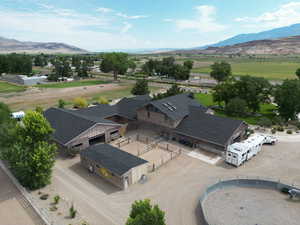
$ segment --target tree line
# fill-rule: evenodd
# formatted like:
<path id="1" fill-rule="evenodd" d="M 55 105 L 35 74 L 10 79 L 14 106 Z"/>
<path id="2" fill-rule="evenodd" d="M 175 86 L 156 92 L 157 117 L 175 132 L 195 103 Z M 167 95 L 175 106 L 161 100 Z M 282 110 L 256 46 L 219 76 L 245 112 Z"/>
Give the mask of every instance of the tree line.
<path id="1" fill-rule="evenodd" d="M 32 72 L 32 57 L 24 54 L 17 54 L 13 53 L 13 54 L 4 55 L 0 55 L 0 75 L 3 73 L 19 74 L 30 75 Z"/>
<path id="2" fill-rule="evenodd" d="M 145 63 L 142 67 L 142 72 L 147 75 L 150 76 L 165 76 L 169 78 L 172 78 L 176 80 L 188 80 L 190 75 L 190 73 L 193 67 L 193 61 L 190 60 L 184 61 L 183 65 L 176 63 L 176 61 L 174 57 L 167 57 L 160 60 L 155 60 L 151 59 Z"/>
<path id="3" fill-rule="evenodd" d="M 232 76 L 232 72 L 231 65 L 226 62 L 217 62 L 211 66 L 212 71 L 210 75 L 218 81 L 218 85 L 213 90 L 213 97 L 214 101 L 219 103 L 220 106 L 224 107 L 226 113 L 235 116 L 244 116 L 248 114 L 255 114 L 260 111 L 261 104 L 266 103 L 271 103 L 276 104 L 280 116 L 284 121 L 295 120 L 300 111 L 300 69 L 295 72 L 299 79 L 289 80 L 284 80 L 282 84 L 278 85 L 272 85 L 267 79 L 258 77 L 244 76 L 239 77 L 238 79 Z"/>

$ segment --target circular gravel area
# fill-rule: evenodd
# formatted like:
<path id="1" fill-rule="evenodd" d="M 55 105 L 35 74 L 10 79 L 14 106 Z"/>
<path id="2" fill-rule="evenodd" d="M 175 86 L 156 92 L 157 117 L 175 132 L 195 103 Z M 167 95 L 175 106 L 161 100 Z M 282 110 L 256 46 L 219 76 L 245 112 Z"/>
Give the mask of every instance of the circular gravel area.
<path id="1" fill-rule="evenodd" d="M 279 192 L 274 190 L 250 188 L 232 187 L 234 188 L 227 188 L 218 190 L 209 194 L 203 205 L 203 209 L 209 224 L 214 225 L 300 225 L 300 200 L 290 200 L 288 196 Z"/>

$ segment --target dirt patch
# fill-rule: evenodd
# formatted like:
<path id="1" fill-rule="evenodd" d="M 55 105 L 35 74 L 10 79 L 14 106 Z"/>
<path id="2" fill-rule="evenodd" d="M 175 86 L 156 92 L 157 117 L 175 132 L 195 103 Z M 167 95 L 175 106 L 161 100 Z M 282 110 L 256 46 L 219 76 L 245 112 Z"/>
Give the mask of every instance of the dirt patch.
<path id="1" fill-rule="evenodd" d="M 117 84 L 102 84 L 100 85 L 90 86 L 76 87 L 56 89 L 30 88 L 26 91 L 22 93 L 4 94 L 0 95 L 0 101 L 1 101 L 7 104 L 14 110 L 19 110 L 30 109 L 34 108 L 39 105 L 45 108 L 47 107 L 56 105 L 59 99 L 63 99 L 67 101 L 71 101 L 78 96 L 88 98 L 94 95 L 102 92 L 107 91 L 119 90 L 128 88 L 128 86 Z"/>
<path id="2" fill-rule="evenodd" d="M 209 195 L 204 204 L 204 210 L 207 216 L 208 222 L 211 224 L 226 225 L 241 225 L 239 224 L 248 225 L 260 224 L 271 225 L 280 225 L 284 224 L 295 225 L 299 224 L 300 216 L 299 212 L 300 210 L 300 206 L 299 202 L 293 201 L 286 195 L 274 190 L 250 188 L 240 188 L 228 188 L 217 190 Z"/>

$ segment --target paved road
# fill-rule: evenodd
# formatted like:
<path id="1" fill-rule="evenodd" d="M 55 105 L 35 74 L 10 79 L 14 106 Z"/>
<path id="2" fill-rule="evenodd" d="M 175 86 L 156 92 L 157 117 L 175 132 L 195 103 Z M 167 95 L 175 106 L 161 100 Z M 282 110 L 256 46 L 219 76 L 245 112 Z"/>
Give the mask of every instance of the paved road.
<path id="1" fill-rule="evenodd" d="M 3 225 L 44 225 L 39 217 L 26 201 L 21 194 L 1 168 L 0 169 L 0 224 Z"/>

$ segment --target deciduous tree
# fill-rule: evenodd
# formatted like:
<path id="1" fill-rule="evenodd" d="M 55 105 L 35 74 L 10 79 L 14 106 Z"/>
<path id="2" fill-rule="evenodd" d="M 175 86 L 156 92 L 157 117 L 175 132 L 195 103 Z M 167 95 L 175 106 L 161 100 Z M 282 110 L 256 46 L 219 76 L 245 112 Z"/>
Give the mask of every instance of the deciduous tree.
<path id="1" fill-rule="evenodd" d="M 219 82 L 221 82 L 227 80 L 232 74 L 231 65 L 228 63 L 224 61 L 219 63 L 217 62 L 216 62 L 211 66 L 212 72 L 211 70 L 210 76 Z"/>
<path id="2" fill-rule="evenodd" d="M 128 219 L 126 225 L 165 225 L 165 213 L 157 206 L 159 205 L 152 206 L 149 199 L 147 199 L 143 201 L 135 201 L 132 207 L 129 218 Z"/>
<path id="3" fill-rule="evenodd" d="M 277 86 L 275 92 L 275 103 L 277 103 L 280 116 L 286 120 L 286 121 L 290 119 L 295 120 L 296 116 L 300 111 L 300 100 L 299 102 L 300 96 L 300 81 L 298 80 L 285 80 L 282 85 Z"/>
<path id="4" fill-rule="evenodd" d="M 148 85 L 148 81 L 145 79 L 140 79 L 142 80 L 137 80 L 135 86 L 132 88 L 131 93 L 134 95 L 143 95 L 148 94 L 150 93 Z"/>

